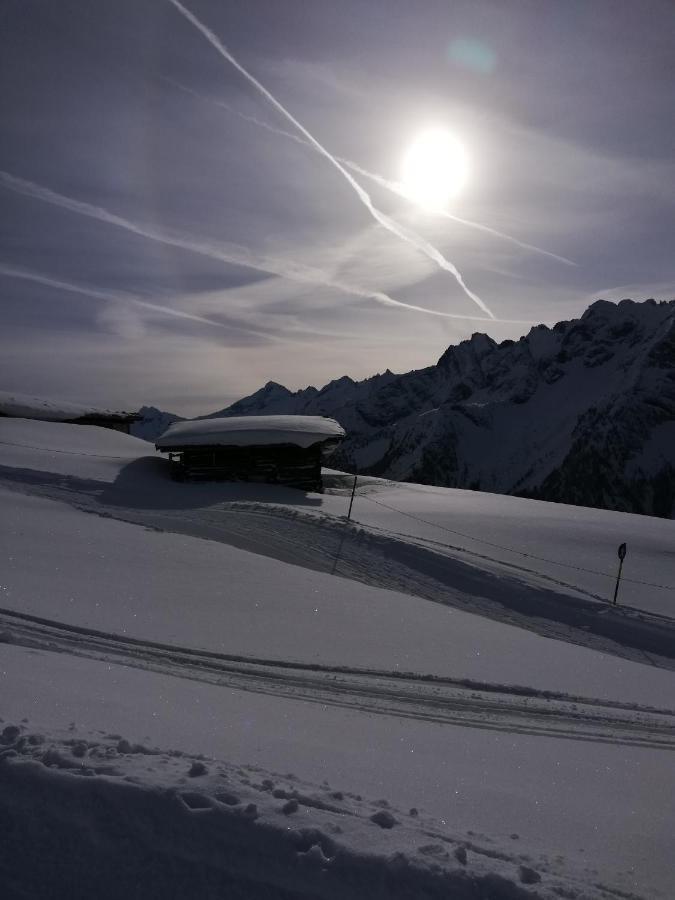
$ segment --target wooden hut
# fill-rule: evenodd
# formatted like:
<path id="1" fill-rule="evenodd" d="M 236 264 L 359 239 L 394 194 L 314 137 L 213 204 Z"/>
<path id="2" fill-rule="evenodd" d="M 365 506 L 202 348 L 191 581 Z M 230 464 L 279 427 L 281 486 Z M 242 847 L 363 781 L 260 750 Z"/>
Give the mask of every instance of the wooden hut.
<path id="1" fill-rule="evenodd" d="M 70 402 L 35 397 L 19 393 L 0 391 L 0 417 L 23 418 L 74 424 L 96 425 L 129 434 L 131 424 L 142 419 L 139 414 L 92 407 Z"/>
<path id="2" fill-rule="evenodd" d="M 321 461 L 333 451 L 345 434 L 341 426 L 332 419 L 316 416 L 291 416 L 253 416 L 194 420 L 175 422 L 156 442 L 156 449 L 169 454 L 172 463 L 173 475 L 177 480 L 191 479 L 263 482 L 281 484 L 311 491 L 322 491 Z"/>

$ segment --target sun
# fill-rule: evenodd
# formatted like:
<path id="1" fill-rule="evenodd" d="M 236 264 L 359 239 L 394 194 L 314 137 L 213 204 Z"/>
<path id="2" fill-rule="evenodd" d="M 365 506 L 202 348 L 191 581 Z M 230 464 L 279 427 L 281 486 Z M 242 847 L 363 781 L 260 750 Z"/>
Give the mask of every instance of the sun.
<path id="1" fill-rule="evenodd" d="M 400 188 L 402 193 L 410 200 L 427 210 L 436 211 L 445 209 L 450 201 L 459 193 L 465 184 L 469 173 L 469 165 L 467 153 L 460 141 L 450 132 L 442 128 L 432 128 L 419 134 L 406 151 L 402 160 Z"/>

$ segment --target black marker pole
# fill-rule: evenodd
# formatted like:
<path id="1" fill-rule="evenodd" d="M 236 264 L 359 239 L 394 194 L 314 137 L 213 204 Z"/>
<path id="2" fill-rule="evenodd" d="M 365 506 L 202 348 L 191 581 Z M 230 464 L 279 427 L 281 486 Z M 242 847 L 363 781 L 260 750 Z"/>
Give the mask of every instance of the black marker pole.
<path id="1" fill-rule="evenodd" d="M 354 479 L 348 512 L 347 519 L 349 522 L 351 515 L 352 507 L 353 505 L 358 475 L 354 474 Z"/>
<path id="2" fill-rule="evenodd" d="M 619 567 L 614 593 L 613 600 L 613 604 L 616 605 L 617 603 L 617 598 L 623 563 L 627 551 L 627 547 L 626 543 L 623 543 L 618 547 Z"/>
<path id="3" fill-rule="evenodd" d="M 346 523 L 350 520 L 357 482 L 358 475 L 355 474 L 347 517 L 346 517 L 343 530 L 332 568 L 331 573 L 333 575 L 335 574 L 338 562 L 340 558 L 343 546 L 347 533 Z"/>

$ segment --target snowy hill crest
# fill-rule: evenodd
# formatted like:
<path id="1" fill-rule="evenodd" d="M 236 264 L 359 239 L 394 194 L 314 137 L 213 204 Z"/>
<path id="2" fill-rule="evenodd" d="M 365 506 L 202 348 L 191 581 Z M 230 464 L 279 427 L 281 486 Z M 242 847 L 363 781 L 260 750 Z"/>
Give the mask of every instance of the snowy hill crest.
<path id="1" fill-rule="evenodd" d="M 560 322 L 551 328 L 540 324 L 519 340 L 497 343 L 485 334 L 476 333 L 469 339 L 447 349 L 434 366 L 398 376 L 388 371 L 357 383 L 345 375 L 319 390 L 312 386 L 294 393 L 274 382 L 212 416 L 279 414 L 326 415 L 337 419 L 349 434 L 332 460 L 339 467 L 399 480 L 476 489 L 667 517 L 672 516 L 675 499 L 675 302 L 624 300 L 617 304 L 598 299 L 578 320 Z"/>
<path id="2" fill-rule="evenodd" d="M 142 418 L 139 422 L 135 423 L 131 426 L 130 433 L 134 436 L 148 441 L 152 441 L 161 434 L 165 432 L 168 427 L 175 422 L 184 420 L 180 416 L 160 410 L 152 406 L 142 406 L 138 412 Z"/>

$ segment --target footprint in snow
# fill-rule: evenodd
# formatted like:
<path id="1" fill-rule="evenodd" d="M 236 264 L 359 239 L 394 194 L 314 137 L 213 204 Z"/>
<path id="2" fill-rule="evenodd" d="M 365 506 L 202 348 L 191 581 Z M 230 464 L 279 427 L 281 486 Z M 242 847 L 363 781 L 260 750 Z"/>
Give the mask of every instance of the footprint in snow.
<path id="1" fill-rule="evenodd" d="M 534 884 L 541 881 L 541 875 L 535 870 L 530 867 L 523 865 L 519 866 L 519 873 L 520 881 L 524 884 Z"/>
<path id="2" fill-rule="evenodd" d="M 215 795 L 216 800 L 217 800 L 221 803 L 232 806 L 237 806 L 240 802 L 239 797 L 232 793 L 228 791 L 218 791 Z"/>
<path id="3" fill-rule="evenodd" d="M 384 829 L 390 829 L 399 823 L 398 822 L 391 813 L 383 809 L 370 816 L 370 820 Z"/>

